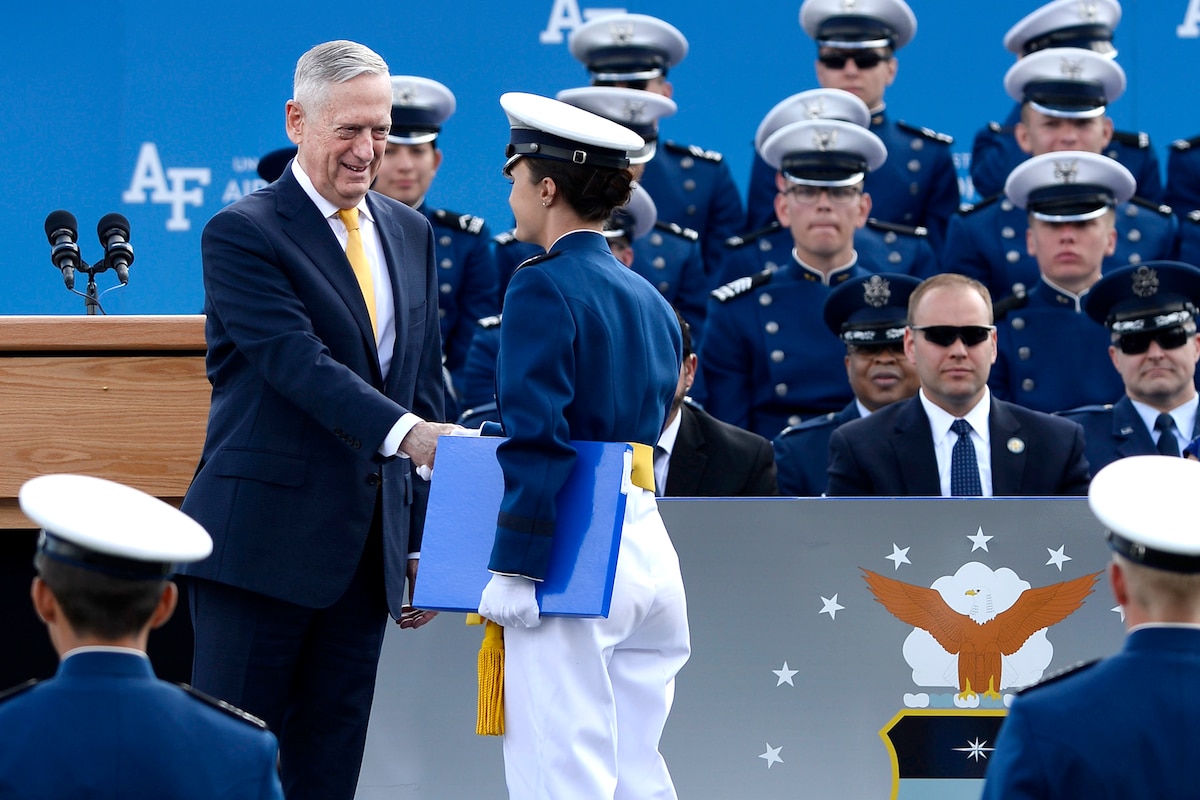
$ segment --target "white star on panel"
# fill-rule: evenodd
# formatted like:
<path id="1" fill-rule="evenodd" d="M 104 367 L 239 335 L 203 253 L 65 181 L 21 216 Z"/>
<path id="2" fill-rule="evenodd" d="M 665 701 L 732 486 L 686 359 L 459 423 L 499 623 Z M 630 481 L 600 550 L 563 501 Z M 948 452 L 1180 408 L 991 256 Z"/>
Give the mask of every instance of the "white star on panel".
<path id="1" fill-rule="evenodd" d="M 902 563 L 912 564 L 907 555 L 910 549 L 908 546 L 902 549 L 893 542 L 893 553 L 885 558 L 888 560 L 893 560 L 895 565 L 897 571 Z"/>
<path id="2" fill-rule="evenodd" d="M 785 660 L 782 669 L 771 671 L 778 676 L 777 686 L 783 685 L 785 682 L 789 685 L 794 686 L 792 677 L 799 672 L 797 670 L 789 669 L 787 662 Z"/>
<path id="3" fill-rule="evenodd" d="M 973 546 L 971 552 L 980 549 L 990 553 L 987 543 L 994 537 L 990 535 L 985 535 L 980 526 L 975 535 L 966 537 L 971 541 Z"/>
<path id="4" fill-rule="evenodd" d="M 783 761 L 779 754 L 782 748 L 781 746 L 779 747 L 772 748 L 769 743 L 766 743 L 767 751 L 757 757 L 767 760 L 768 769 L 775 763 L 782 763 Z"/>
<path id="5" fill-rule="evenodd" d="M 832 619 L 836 620 L 836 612 L 845 608 L 838 603 L 838 594 L 834 594 L 832 598 L 821 597 L 823 607 L 819 613 L 828 613 Z"/>
<path id="6" fill-rule="evenodd" d="M 1061 573 L 1063 563 L 1072 560 L 1072 557 L 1064 555 L 1065 545 L 1062 545 L 1057 551 L 1047 548 L 1050 557 L 1045 565 L 1055 565 Z"/>
<path id="7" fill-rule="evenodd" d="M 968 741 L 968 746 L 952 748 L 955 751 L 968 753 L 967 757 L 975 761 L 988 758 L 987 753 L 995 749 L 987 746 L 986 748 L 987 740 L 980 741 L 977 737 L 974 741 Z"/>

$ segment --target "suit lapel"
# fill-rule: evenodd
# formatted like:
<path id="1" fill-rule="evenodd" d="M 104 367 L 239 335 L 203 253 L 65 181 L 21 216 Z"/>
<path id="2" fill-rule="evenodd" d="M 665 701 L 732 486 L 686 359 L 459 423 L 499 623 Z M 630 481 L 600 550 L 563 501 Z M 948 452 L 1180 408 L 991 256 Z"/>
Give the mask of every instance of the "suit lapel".
<path id="1" fill-rule="evenodd" d="M 1024 494 L 1022 484 L 1026 463 L 1028 444 L 1019 436 L 1021 425 L 1009 409 L 1000 401 L 992 398 L 989 419 L 990 453 L 992 477 L 992 492 L 994 496 L 1016 496 Z"/>
<path id="2" fill-rule="evenodd" d="M 933 448 L 932 429 L 919 397 L 915 396 L 903 402 L 907 404 L 898 411 L 891 438 L 892 449 L 903 484 L 905 494 L 909 496 L 940 496 L 941 490 L 936 455 Z"/>
<path id="3" fill-rule="evenodd" d="M 680 426 L 672 453 L 668 475 L 666 496 L 685 496 L 693 494 L 699 489 L 707 462 L 706 443 L 695 417 L 695 413 L 686 404 L 680 408 L 681 417 Z"/>
<path id="4" fill-rule="evenodd" d="M 1137 455 L 1153 454 L 1157 452 L 1155 442 L 1128 396 L 1124 396 L 1113 408 L 1113 427 L 1112 434 L 1118 443 L 1115 449 L 1118 457 L 1122 458 Z"/>

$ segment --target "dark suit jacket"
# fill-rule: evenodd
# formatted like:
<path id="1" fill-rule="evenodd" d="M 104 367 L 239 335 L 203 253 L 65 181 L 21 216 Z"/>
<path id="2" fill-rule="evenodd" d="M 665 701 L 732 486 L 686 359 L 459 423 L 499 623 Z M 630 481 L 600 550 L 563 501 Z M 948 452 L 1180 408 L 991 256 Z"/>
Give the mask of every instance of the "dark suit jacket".
<path id="1" fill-rule="evenodd" d="M 701 409 L 685 402 L 681 409 L 681 422 L 669 463 L 665 497 L 682 497 L 778 496 L 774 458 L 770 442 L 758 435 L 716 419 Z"/>
<path id="2" fill-rule="evenodd" d="M 208 376 L 213 388 L 206 440 L 197 472 L 182 507 L 214 537 L 213 555 L 182 571 L 308 607 L 325 607 L 341 596 L 350 582 L 363 551 L 377 502 L 381 502 L 388 597 L 393 614 L 399 614 L 407 552 L 418 547 L 425 483 L 413 477 L 408 459 L 384 459 L 376 452 L 394 423 L 408 410 L 429 421 L 442 419 L 442 388 L 433 237 L 429 222 L 420 213 L 372 191 L 367 200 L 377 222 L 394 295 L 396 340 L 388 377 L 382 376 L 366 306 L 344 252 L 329 225 L 288 168 L 279 180 L 220 211 L 208 223 L 202 236 Z"/>
<path id="3" fill-rule="evenodd" d="M 1114 405 L 1093 405 L 1062 412 L 1062 416 L 1079 423 L 1085 430 L 1086 452 L 1092 472 L 1096 473 L 1111 462 L 1129 456 L 1158 454 L 1158 449 L 1154 439 L 1128 396 L 1124 396 Z M 1200 432 L 1200 410 L 1198 408 L 1195 431 Z"/>
<path id="4" fill-rule="evenodd" d="M 918 396 L 884 407 L 866 418 L 849 422 L 834 431 L 830 437 L 829 496 L 940 496 L 941 492 L 930 423 Z M 992 398 L 989 422 L 993 492 L 994 496 L 1086 495 L 1090 478 L 1084 450 L 1083 429 L 1076 423 Z"/>
<path id="5" fill-rule="evenodd" d="M 0 797 L 41 798 L 103 797 L 252 800 L 282 800 L 283 795 L 276 769 L 277 745 L 275 737 L 263 727 L 155 677 L 148 660 L 137 655 L 118 652 L 78 652 L 62 661 L 55 677 L 0 699 Z"/>

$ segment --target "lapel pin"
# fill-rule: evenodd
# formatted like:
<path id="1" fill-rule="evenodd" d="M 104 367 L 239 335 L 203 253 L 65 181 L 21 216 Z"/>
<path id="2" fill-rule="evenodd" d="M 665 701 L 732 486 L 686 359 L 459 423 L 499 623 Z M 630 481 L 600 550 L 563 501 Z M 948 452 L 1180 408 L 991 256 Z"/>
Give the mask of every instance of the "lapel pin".
<path id="1" fill-rule="evenodd" d="M 1025 442 L 1018 437 L 1012 437 L 1007 442 L 1007 449 L 1014 454 L 1019 454 L 1023 452 L 1025 448 Z"/>

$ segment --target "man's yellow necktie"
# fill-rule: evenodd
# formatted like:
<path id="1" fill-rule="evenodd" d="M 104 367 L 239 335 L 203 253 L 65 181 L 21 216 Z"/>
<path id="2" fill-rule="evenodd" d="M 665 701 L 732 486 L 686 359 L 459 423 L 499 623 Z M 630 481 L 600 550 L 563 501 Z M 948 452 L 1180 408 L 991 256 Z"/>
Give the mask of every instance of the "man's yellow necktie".
<path id="1" fill-rule="evenodd" d="M 364 250 L 360 229 L 357 208 L 340 209 L 337 214 L 347 228 L 348 234 L 346 253 L 361 290 L 369 315 L 373 332 L 377 333 L 377 327 L 374 286 L 370 266 Z"/>

